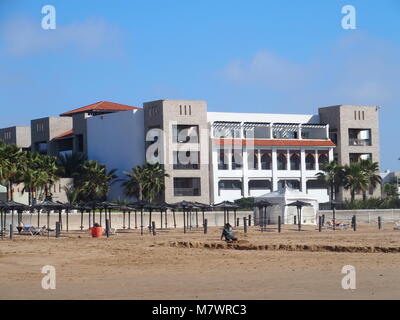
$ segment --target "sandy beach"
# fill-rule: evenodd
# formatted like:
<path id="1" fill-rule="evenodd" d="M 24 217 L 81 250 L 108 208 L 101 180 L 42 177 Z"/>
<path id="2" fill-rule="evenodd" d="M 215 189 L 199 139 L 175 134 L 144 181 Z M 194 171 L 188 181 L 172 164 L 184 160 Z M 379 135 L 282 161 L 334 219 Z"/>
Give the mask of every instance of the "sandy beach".
<path id="1" fill-rule="evenodd" d="M 90 238 L 88 231 L 63 232 L 61 239 L 15 235 L 13 242 L 8 239 L 0 240 L 0 299 L 7 299 L 400 299 L 400 278 L 398 274 L 400 263 L 400 231 L 393 231 L 393 224 L 383 224 L 383 230 L 378 230 L 375 225 L 359 224 L 356 232 L 349 230 L 317 232 L 315 227 L 303 227 L 304 231 L 297 233 L 295 226 L 284 225 L 282 233 L 278 233 L 275 227 L 271 227 L 268 232 L 260 232 L 258 228 L 252 226 L 246 235 L 239 227 L 237 233 L 240 241 L 235 245 L 227 245 L 220 240 L 220 228 L 210 228 L 206 236 L 200 228 L 184 234 L 181 229 L 157 230 L 157 236 L 152 236 L 147 232 L 141 237 L 139 230 L 123 230 L 109 238 Z M 355 266 L 357 287 L 354 291 L 342 289 L 341 282 L 344 276 L 341 272 L 343 265 Z M 42 290 L 41 282 L 44 275 L 40 270 L 45 264 L 56 268 L 56 290 Z"/>

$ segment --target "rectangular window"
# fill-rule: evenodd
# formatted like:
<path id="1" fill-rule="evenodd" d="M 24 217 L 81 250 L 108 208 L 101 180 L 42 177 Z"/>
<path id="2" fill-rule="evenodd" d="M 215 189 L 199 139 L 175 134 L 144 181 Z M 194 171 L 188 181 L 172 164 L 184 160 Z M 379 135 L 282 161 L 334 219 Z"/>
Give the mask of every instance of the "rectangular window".
<path id="1" fill-rule="evenodd" d="M 182 170 L 199 169 L 200 159 L 200 153 L 197 151 L 174 151 L 173 156 L 174 158 L 173 169 Z"/>
<path id="2" fill-rule="evenodd" d="M 173 128 L 173 142 L 184 143 L 190 142 L 191 143 L 197 143 L 199 142 L 198 133 L 198 126 L 196 125 L 174 125 Z"/>
<path id="3" fill-rule="evenodd" d="M 349 145 L 352 146 L 371 146 L 371 130 L 369 129 L 350 129 L 348 130 L 349 140 Z"/>
<path id="4" fill-rule="evenodd" d="M 174 178 L 174 196 L 200 196 L 201 194 L 201 182 L 200 178 Z"/>

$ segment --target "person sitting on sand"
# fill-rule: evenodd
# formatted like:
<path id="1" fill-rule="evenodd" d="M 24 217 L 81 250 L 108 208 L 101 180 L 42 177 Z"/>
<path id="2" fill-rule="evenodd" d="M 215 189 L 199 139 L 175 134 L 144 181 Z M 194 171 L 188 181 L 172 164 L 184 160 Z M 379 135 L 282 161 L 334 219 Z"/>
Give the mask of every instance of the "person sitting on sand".
<path id="1" fill-rule="evenodd" d="M 234 237 L 234 231 L 232 227 L 229 223 L 226 223 L 222 232 L 221 239 L 222 241 L 224 237 L 225 239 L 225 241 L 229 243 L 233 241 L 237 241 L 237 239 L 238 238 Z"/>

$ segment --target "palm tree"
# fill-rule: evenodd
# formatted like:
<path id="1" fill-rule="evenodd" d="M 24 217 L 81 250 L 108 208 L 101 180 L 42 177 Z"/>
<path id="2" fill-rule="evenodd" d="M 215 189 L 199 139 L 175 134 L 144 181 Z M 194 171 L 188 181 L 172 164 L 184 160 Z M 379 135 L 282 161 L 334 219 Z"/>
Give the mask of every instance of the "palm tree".
<path id="1" fill-rule="evenodd" d="M 79 188 L 81 191 L 81 196 L 85 197 L 84 201 L 92 201 L 105 200 L 106 197 L 109 191 L 109 187 L 110 185 L 116 177 L 115 173 L 116 169 L 114 169 L 108 172 L 106 166 L 100 164 L 94 160 L 87 160 L 81 165 L 79 170 L 80 174 L 77 178 L 75 187 Z"/>
<path id="2" fill-rule="evenodd" d="M 77 189 L 74 185 L 69 185 L 63 187 L 68 203 L 72 205 L 77 205 L 78 203 L 81 191 L 78 187 Z"/>
<path id="3" fill-rule="evenodd" d="M 61 168 L 63 168 L 62 175 L 65 178 L 72 178 L 76 177 L 77 174 L 79 174 L 79 170 L 82 163 L 84 163 L 87 159 L 87 158 L 86 154 L 78 152 L 75 152 L 77 153 L 59 155 L 57 159 L 57 165 Z"/>
<path id="4" fill-rule="evenodd" d="M 159 163 L 152 164 L 147 162 L 145 165 L 145 170 L 148 181 L 146 185 L 146 189 L 147 198 L 150 203 L 165 189 L 165 178 L 169 176 L 161 166 Z"/>
<path id="5" fill-rule="evenodd" d="M 22 182 L 23 175 L 22 170 L 24 153 L 22 153 L 20 148 L 14 145 L 6 145 L 2 144 L 0 150 L 1 168 L 0 179 L 3 184 L 6 184 L 7 192 L 7 196 L 8 200 L 13 200 L 13 188 L 14 184 Z"/>
<path id="6" fill-rule="evenodd" d="M 368 177 L 363 170 L 360 163 L 353 163 L 344 167 L 345 180 L 344 186 L 346 190 L 350 190 L 351 198 L 351 202 L 355 201 L 355 196 L 356 192 L 364 192 L 368 189 L 369 181 Z"/>
<path id="7" fill-rule="evenodd" d="M 125 181 L 124 179 L 122 185 L 124 188 L 124 194 L 129 197 L 135 197 L 140 200 L 144 200 L 144 192 L 146 184 L 148 180 L 146 176 L 145 167 L 143 166 L 137 166 L 132 168 L 131 172 L 123 172 L 128 177 Z"/>
<path id="8" fill-rule="evenodd" d="M 141 200 L 146 200 L 152 202 L 165 188 L 165 177 L 170 177 L 161 166 L 159 163 L 154 164 L 146 163 L 145 165 L 133 167 L 131 172 L 124 172 L 128 179 L 123 180 L 122 186 L 124 187 L 124 194 L 129 197 L 135 197 Z"/>
<path id="9" fill-rule="evenodd" d="M 368 182 L 368 186 L 370 189 L 374 189 L 379 185 L 382 183 L 382 179 L 379 173 L 379 164 L 376 162 L 372 162 L 372 160 L 368 159 L 366 160 L 361 160 L 360 163 L 360 167 L 364 174 L 367 178 Z M 366 200 L 367 196 L 366 194 L 366 190 L 364 190 L 363 193 L 363 200 Z"/>
<path id="10" fill-rule="evenodd" d="M 344 171 L 343 167 L 339 165 L 336 161 L 330 161 L 332 162 L 322 164 L 321 172 L 317 173 L 316 177 L 317 176 L 319 180 L 325 182 L 330 188 L 330 197 L 331 201 L 336 200 L 336 195 L 338 191 L 340 186 L 344 185 Z"/>

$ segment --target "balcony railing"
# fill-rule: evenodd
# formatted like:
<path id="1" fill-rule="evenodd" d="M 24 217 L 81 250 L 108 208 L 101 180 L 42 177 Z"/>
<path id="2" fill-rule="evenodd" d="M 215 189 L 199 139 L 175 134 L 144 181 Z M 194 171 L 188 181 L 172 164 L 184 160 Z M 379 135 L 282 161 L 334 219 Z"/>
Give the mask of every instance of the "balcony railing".
<path id="1" fill-rule="evenodd" d="M 371 146 L 371 140 L 369 139 L 354 139 L 350 138 L 349 141 L 349 145 L 352 146 Z"/>

